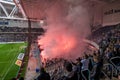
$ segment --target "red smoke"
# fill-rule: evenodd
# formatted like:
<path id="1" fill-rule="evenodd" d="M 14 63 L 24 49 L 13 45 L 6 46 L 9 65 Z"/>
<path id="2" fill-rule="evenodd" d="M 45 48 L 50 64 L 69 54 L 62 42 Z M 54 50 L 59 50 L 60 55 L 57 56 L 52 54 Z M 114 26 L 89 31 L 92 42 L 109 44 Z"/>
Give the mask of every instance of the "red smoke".
<path id="1" fill-rule="evenodd" d="M 82 54 L 85 49 L 86 45 L 83 41 L 90 33 L 89 20 L 89 16 L 87 8 L 86 8 L 84 4 L 84 8 L 82 5 L 74 3 L 74 4 L 67 2 L 67 0 L 60 0 L 57 2 L 49 8 L 47 8 L 46 13 L 46 18 L 47 26 L 43 26 L 43 28 L 47 29 L 47 31 L 44 36 L 43 35 L 39 41 L 38 39 L 39 44 L 43 46 L 41 47 L 45 50 L 40 54 L 44 57 L 47 58 L 62 57 L 71 59 L 76 58 L 82 55 Z M 79 1 L 81 0 L 76 0 Z"/>
<path id="2" fill-rule="evenodd" d="M 45 51 L 42 52 L 42 55 L 45 57 L 51 57 L 49 58 L 56 57 L 63 56 L 69 53 L 70 53 L 71 50 L 75 48 L 76 44 L 76 40 L 74 36 L 72 37 L 73 36 L 69 36 L 65 34 L 60 34 L 58 35 L 57 33 L 57 36 L 51 34 L 49 35 L 48 35 L 39 41 L 39 44 L 43 44 L 44 45 L 43 48 L 45 48 Z"/>

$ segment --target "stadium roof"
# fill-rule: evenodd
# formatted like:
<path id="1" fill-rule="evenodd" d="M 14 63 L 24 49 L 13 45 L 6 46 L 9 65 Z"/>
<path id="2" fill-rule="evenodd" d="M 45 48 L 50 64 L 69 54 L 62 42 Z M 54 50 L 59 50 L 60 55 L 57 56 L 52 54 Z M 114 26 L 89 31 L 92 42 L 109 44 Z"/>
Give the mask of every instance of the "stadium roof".
<path id="1" fill-rule="evenodd" d="M 8 4 L 14 3 L 13 0 L 0 0 L 1 1 L 5 3 L 10 3 Z"/>
<path id="2" fill-rule="evenodd" d="M 5 13 L 5 16 L 2 16 L 3 19 L 4 17 L 11 18 L 16 18 L 16 15 L 15 17 L 13 16 L 15 13 L 16 10 L 18 12 L 17 17 L 17 18 L 21 17 L 21 16 L 19 16 L 21 12 L 22 16 L 22 18 L 27 19 L 27 18 L 31 19 L 38 20 L 45 18 L 46 14 L 45 11 L 50 7 L 56 3 L 58 1 L 62 1 L 60 0 L 0 0 L 0 6 L 3 10 L 3 13 Z M 111 2 L 118 1 L 116 0 L 88 0 L 88 1 L 104 3 L 105 2 L 109 3 Z M 71 1 L 73 0 L 68 0 Z M 9 5 L 11 6 L 8 6 Z"/>
<path id="3" fill-rule="evenodd" d="M 18 0 L 14 0 L 17 5 L 20 4 L 21 4 L 22 8 L 25 13 L 26 17 L 32 19 L 40 19 L 44 17 L 45 17 L 46 14 L 45 13 L 46 9 L 53 5 L 55 4 L 53 3 L 56 3 L 58 1 L 63 1 L 61 0 L 19 0 L 19 3 Z M 102 3 L 106 2 L 108 3 L 111 2 L 118 1 L 116 0 L 87 0 L 90 1 L 94 2 L 92 1 L 97 2 L 104 2 Z M 73 0 L 68 0 L 71 1 Z"/>
<path id="4" fill-rule="evenodd" d="M 32 19 L 39 20 L 45 17 L 46 13 L 45 15 L 45 10 L 48 10 L 46 9 L 53 5 L 56 1 L 59 1 L 57 0 L 20 0 L 18 4 L 16 0 L 14 0 L 17 5 L 20 4 L 21 4 L 22 7 L 27 17 L 28 18 Z"/>

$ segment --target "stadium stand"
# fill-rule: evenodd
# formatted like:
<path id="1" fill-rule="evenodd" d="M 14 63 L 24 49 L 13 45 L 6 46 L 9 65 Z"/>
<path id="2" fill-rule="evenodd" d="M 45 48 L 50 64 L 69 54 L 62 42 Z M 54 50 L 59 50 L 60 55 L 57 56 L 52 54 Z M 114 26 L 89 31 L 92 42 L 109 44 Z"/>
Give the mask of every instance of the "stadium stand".
<path id="1" fill-rule="evenodd" d="M 24 28 L 14 27 L 0 27 L 0 42 L 12 42 L 23 41 L 27 41 L 28 32 L 28 28 Z M 36 35 L 40 35 L 43 34 L 44 30 L 41 28 L 33 28 L 31 29 L 32 37 L 32 38 L 36 38 L 38 36 Z M 8 34 L 9 34 L 9 35 L 8 36 Z"/>
<path id="2" fill-rule="evenodd" d="M 95 41 L 99 43 L 100 49 L 98 51 L 94 51 L 91 55 L 88 53 L 87 53 L 82 57 L 80 57 L 73 62 L 69 60 L 67 60 L 63 58 L 54 58 L 50 60 L 46 60 L 44 64 L 43 62 L 43 65 L 47 72 L 50 74 L 51 80 L 106 80 L 104 79 L 111 80 L 117 80 L 118 77 L 120 73 L 120 61 L 119 63 L 120 57 L 120 29 L 118 29 L 118 25 L 114 25 L 116 26 L 106 27 L 104 27 L 100 29 L 96 32 L 93 33 L 96 34 L 91 37 L 95 37 L 91 39 L 95 40 L 97 38 L 99 41 Z M 100 36 L 100 38 L 98 39 L 97 36 Z M 104 32 L 103 30 L 104 28 Z"/>

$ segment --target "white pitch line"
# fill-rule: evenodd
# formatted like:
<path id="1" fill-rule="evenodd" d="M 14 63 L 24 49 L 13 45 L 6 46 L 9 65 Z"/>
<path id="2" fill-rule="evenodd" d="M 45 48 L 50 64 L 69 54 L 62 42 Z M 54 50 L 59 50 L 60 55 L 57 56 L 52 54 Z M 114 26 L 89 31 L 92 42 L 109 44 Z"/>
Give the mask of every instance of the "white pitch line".
<path id="1" fill-rule="evenodd" d="M 12 64 L 11 65 L 6 72 L 3 78 L 1 79 L 3 80 L 4 80 L 4 79 L 9 71 L 13 65 L 15 61 L 16 57 L 15 56 L 13 63 L 11 60 Z"/>
<path id="2" fill-rule="evenodd" d="M 8 61 L 7 62 L 0 62 L 2 64 L 2 63 L 8 63 L 11 61 L 8 62 Z M 1 76 L 3 76 L 4 73 L 1 74 L 0 77 L 2 78 Z M 4 71 L 3 71 L 4 72 Z"/>
<path id="3" fill-rule="evenodd" d="M 12 64 L 11 65 L 6 72 L 3 78 L 1 79 L 3 80 L 4 80 L 4 79 L 9 71 L 10 69 L 13 65 L 15 61 L 16 57 L 15 56 L 13 63 L 11 60 Z M 0 44 L 4 44 L 17 43 L 26 43 L 24 42 L 0 42 Z"/>
<path id="4" fill-rule="evenodd" d="M 0 62 L 1 64 L 4 63 L 8 63 L 13 61 L 7 61 L 5 62 Z M 6 71 L 2 71 L 4 72 L 0 75 L 3 76 L 5 72 Z"/>

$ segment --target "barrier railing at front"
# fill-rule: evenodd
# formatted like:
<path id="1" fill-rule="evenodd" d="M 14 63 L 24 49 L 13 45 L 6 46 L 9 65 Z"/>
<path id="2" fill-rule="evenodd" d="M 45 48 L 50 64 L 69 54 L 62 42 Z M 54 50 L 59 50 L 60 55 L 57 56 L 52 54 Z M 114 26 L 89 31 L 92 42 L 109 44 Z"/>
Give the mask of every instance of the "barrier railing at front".
<path id="1" fill-rule="evenodd" d="M 113 78 L 113 66 L 111 64 L 107 63 L 108 64 L 104 64 L 103 67 L 102 72 L 104 75 L 108 80 L 112 80 Z"/>

